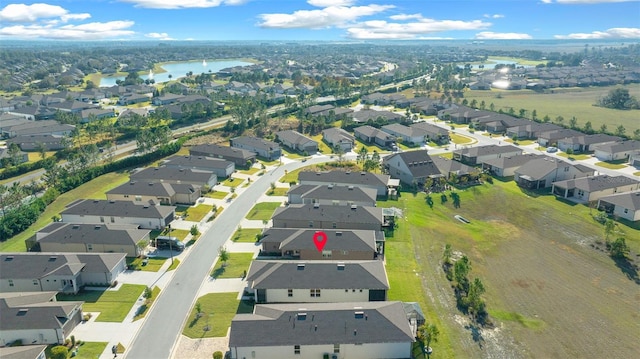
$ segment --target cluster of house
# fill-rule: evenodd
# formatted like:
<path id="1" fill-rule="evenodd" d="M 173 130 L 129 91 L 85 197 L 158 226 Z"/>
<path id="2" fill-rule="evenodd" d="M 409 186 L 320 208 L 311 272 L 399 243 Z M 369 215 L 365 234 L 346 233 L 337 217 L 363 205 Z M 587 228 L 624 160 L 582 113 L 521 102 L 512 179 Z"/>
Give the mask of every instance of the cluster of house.
<path id="1" fill-rule="evenodd" d="M 393 224 L 393 214 L 375 206 L 377 196 L 387 196 L 389 188 L 397 186 L 398 182 L 385 175 L 360 172 L 307 172 L 299 173 L 299 183 L 288 191 L 288 206 L 277 208 L 272 217 L 273 226 L 263 232 L 261 239 L 261 254 L 252 262 L 246 277 L 248 288 L 253 294 L 256 304 L 253 314 L 237 314 L 232 321 L 229 343 L 231 358 L 282 358 L 295 356 L 325 358 L 410 358 L 417 327 L 426 320 L 418 304 L 386 300 L 389 287 L 384 261 L 384 228 Z M 322 242 L 325 246 L 317 247 L 316 241 Z"/>

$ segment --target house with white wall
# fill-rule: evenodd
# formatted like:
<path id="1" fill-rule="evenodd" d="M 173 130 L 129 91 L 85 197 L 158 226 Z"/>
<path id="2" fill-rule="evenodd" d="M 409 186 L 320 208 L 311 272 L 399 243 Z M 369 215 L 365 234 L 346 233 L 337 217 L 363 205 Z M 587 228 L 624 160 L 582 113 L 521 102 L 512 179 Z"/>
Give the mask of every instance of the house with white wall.
<path id="1" fill-rule="evenodd" d="M 582 203 L 594 201 L 606 196 L 618 193 L 635 191 L 640 189 L 640 181 L 624 176 L 619 176 L 599 175 L 554 182 L 552 186 L 552 193 L 559 197 Z"/>
<path id="2" fill-rule="evenodd" d="M 603 210 L 607 213 L 631 221 L 640 221 L 640 191 L 636 191 L 632 192 L 627 192 L 601 197 L 598 201 L 597 208 Z"/>
<path id="3" fill-rule="evenodd" d="M 99 224 L 103 223 L 131 225 L 137 225 L 141 228 L 148 229 L 162 229 L 172 222 L 175 216 L 175 206 L 158 206 L 140 203 L 135 203 L 133 197 L 130 201 L 92 200 L 84 199 L 73 202 L 66 207 L 60 214 L 63 222 L 72 223 L 78 223 Z"/>

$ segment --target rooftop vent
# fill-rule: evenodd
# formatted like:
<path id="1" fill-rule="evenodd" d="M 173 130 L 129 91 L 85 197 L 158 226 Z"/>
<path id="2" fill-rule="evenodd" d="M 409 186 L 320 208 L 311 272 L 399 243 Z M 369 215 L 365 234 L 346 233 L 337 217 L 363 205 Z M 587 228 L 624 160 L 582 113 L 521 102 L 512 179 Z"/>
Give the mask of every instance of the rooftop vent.
<path id="1" fill-rule="evenodd" d="M 353 190 L 354 188 L 354 186 L 348 186 L 348 190 Z"/>
<path id="2" fill-rule="evenodd" d="M 315 208 L 319 208 L 320 206 L 320 204 L 318 203 L 314 203 L 313 206 Z"/>
<path id="3" fill-rule="evenodd" d="M 304 270 L 305 268 L 305 264 L 298 264 L 297 266 L 297 270 Z"/>
<path id="4" fill-rule="evenodd" d="M 356 319 L 363 319 L 364 317 L 364 312 L 362 311 L 358 311 L 354 312 L 354 315 Z M 355 334 L 355 329 L 354 331 L 354 336 Z"/>
<path id="5" fill-rule="evenodd" d="M 306 320 L 307 314 L 306 312 L 299 312 L 298 314 L 297 312 L 296 319 L 299 320 Z"/>
<path id="6" fill-rule="evenodd" d="M 344 271 L 345 267 L 345 264 L 343 263 L 338 263 L 337 266 L 337 270 L 342 271 Z"/>
<path id="7" fill-rule="evenodd" d="M 100 225 L 96 225 L 95 224 L 94 229 L 97 230 L 101 229 L 101 226 Z"/>
<path id="8" fill-rule="evenodd" d="M 327 186 L 329 190 L 330 189 L 331 189 L 335 186 L 332 184 L 330 184 Z"/>
<path id="9" fill-rule="evenodd" d="M 72 229 L 78 229 L 80 226 L 78 224 L 74 224 L 72 227 Z"/>
<path id="10" fill-rule="evenodd" d="M 338 236 L 342 236 L 342 232 L 340 231 L 336 232 L 335 231 L 335 235 Z"/>
<path id="11" fill-rule="evenodd" d="M 14 256 L 7 256 L 6 258 L 5 256 L 5 261 L 12 261 L 14 258 Z"/>
<path id="12" fill-rule="evenodd" d="M 50 262 L 56 261 L 57 259 L 57 257 L 55 256 L 50 256 L 48 260 Z"/>
<path id="13" fill-rule="evenodd" d="M 361 175 L 364 175 L 362 176 L 366 175 L 366 172 L 363 171 L 362 173 L 361 171 Z"/>
<path id="14" fill-rule="evenodd" d="M 356 210 L 357 209 L 357 205 L 351 205 L 351 210 Z"/>
<path id="15" fill-rule="evenodd" d="M 351 173 L 351 171 L 347 171 L 345 172 L 347 175 Z"/>

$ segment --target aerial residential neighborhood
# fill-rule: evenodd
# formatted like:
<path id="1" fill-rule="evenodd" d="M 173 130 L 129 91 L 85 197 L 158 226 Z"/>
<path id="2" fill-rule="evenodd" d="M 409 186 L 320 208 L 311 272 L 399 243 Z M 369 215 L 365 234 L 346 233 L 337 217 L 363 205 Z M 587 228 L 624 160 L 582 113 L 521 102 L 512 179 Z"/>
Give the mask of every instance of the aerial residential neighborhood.
<path id="1" fill-rule="evenodd" d="M 426 19 L 415 1 L 383 6 L 351 1 L 307 1 L 303 11 L 288 3 L 276 14 L 263 3 L 226 2 L 194 4 L 130 0 L 113 2 L 103 13 L 112 17 L 116 8 L 138 20 L 105 22 L 81 1 L 64 4 L 5 4 L 0 10 L 0 292 L 0 357 L 13 359 L 122 358 L 336 359 L 527 358 L 635 357 L 638 352 L 637 289 L 640 278 L 640 46 L 632 26 L 590 34 L 552 35 L 553 40 L 533 39 L 527 34 L 484 31 L 517 17 L 490 4 L 475 21 Z M 184 32 L 143 32 L 141 12 L 168 26 L 188 11 L 199 27 L 227 21 L 219 12 L 253 9 L 260 29 L 283 30 L 281 40 L 206 41 L 194 35 L 173 37 L 193 31 L 184 16 Z M 628 2 L 593 2 L 591 9 L 620 9 L 609 17 L 623 22 L 634 9 Z M 344 31 L 337 41 L 289 39 L 287 33 L 312 30 L 308 34 Z M 562 8 L 586 9 L 584 2 L 542 2 L 537 6 L 570 18 Z M 483 32 L 449 40 L 449 27 L 461 22 Z M 241 33 L 249 18 L 233 17 L 236 24 L 216 34 Z M 472 10 L 441 3 L 455 18 Z M 92 25 L 94 35 L 59 41 Z M 433 21 L 436 30 L 422 29 Z"/>

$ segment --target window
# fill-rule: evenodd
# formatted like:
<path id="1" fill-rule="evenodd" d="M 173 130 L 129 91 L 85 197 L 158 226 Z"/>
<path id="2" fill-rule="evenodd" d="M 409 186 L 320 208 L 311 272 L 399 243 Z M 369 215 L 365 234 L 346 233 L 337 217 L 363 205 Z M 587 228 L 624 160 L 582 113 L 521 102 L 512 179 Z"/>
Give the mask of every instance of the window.
<path id="1" fill-rule="evenodd" d="M 100 222 L 103 223 L 104 223 L 104 218 L 102 215 L 100 218 Z"/>
<path id="2" fill-rule="evenodd" d="M 33 285 L 38 285 L 38 280 L 33 280 Z"/>
<path id="3" fill-rule="evenodd" d="M 129 198 L 129 195 L 124 195 L 124 198 Z"/>
<path id="4" fill-rule="evenodd" d="M 294 354 L 299 355 L 301 353 L 300 346 L 301 345 L 294 345 Z"/>
<path id="5" fill-rule="evenodd" d="M 9 279 L 8 282 L 10 287 L 13 287 L 14 285 L 14 284 L 13 280 Z"/>
<path id="6" fill-rule="evenodd" d="M 310 292 L 310 297 L 320 297 L 321 295 L 321 290 L 319 289 L 311 289 Z"/>
<path id="7" fill-rule="evenodd" d="M 348 255 L 349 251 L 343 250 L 342 253 L 342 255 L 346 255 L 344 256 Z"/>
<path id="8" fill-rule="evenodd" d="M 111 223 L 115 223 L 115 219 L 112 215 L 110 219 L 111 221 Z"/>
<path id="9" fill-rule="evenodd" d="M 340 344 L 334 344 L 334 348 L 333 353 L 340 353 Z"/>
<path id="10" fill-rule="evenodd" d="M 141 201 L 142 200 L 141 196 L 135 196 L 135 201 Z"/>
<path id="11" fill-rule="evenodd" d="M 309 221 L 309 227 L 312 228 L 313 228 L 313 221 Z"/>
<path id="12" fill-rule="evenodd" d="M 335 229 L 337 228 L 337 223 L 335 222 L 332 223 L 332 228 Z"/>
<path id="13" fill-rule="evenodd" d="M 93 244 L 87 244 L 87 249 L 88 251 L 92 251 L 93 250 L 92 245 Z"/>
<path id="14" fill-rule="evenodd" d="M 569 167 L 565 167 L 564 170 L 564 172 L 568 172 L 569 171 Z"/>
<path id="15" fill-rule="evenodd" d="M 288 297 L 293 297 L 293 289 L 288 289 Z"/>
<path id="16" fill-rule="evenodd" d="M 625 208 L 624 211 L 625 214 L 628 213 L 628 209 Z"/>
<path id="17" fill-rule="evenodd" d="M 323 250 L 322 253 L 322 257 L 325 258 L 331 258 L 332 254 L 332 251 L 330 250 Z"/>

